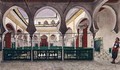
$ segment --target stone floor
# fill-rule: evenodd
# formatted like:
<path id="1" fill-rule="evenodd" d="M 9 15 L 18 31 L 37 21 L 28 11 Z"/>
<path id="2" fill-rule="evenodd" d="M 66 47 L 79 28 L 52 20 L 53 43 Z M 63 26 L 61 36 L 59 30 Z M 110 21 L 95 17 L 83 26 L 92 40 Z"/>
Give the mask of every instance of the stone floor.
<path id="1" fill-rule="evenodd" d="M 8 62 L 3 61 L 5 62 L 1 61 L 0 64 L 0 70 L 120 70 L 120 65 L 119 61 L 117 64 L 111 64 L 109 61 L 101 60 L 97 58 L 96 58 L 92 61 L 43 61 L 33 62 L 19 61 L 6 61 Z M 0 53 L 0 61 L 1 59 L 1 51 Z"/>

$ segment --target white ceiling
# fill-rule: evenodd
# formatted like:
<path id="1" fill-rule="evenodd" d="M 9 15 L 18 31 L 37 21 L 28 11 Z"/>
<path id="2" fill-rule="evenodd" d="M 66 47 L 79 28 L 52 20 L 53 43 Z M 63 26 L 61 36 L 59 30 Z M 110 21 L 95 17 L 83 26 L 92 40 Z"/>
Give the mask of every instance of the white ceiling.
<path id="1" fill-rule="evenodd" d="M 55 13 L 53 10 L 49 9 L 45 9 L 41 11 L 34 17 L 37 18 L 53 18 L 57 17 L 56 11 Z"/>
<path id="2" fill-rule="evenodd" d="M 21 8 L 17 8 L 24 18 L 27 19 L 28 17 L 27 13 Z"/>
<path id="3" fill-rule="evenodd" d="M 74 8 L 72 9 L 68 12 L 68 13 L 66 17 L 66 21 L 70 19 L 74 14 L 80 10 L 79 8 Z"/>
<path id="4" fill-rule="evenodd" d="M 34 17 L 37 18 L 53 18 L 57 17 L 57 13 L 50 9 L 45 9 L 41 11 Z M 68 13 L 66 17 L 66 21 L 70 19 L 75 13 L 79 11 L 79 9 L 78 8 L 75 8 L 71 9 Z M 18 9 L 24 18 L 28 18 L 27 14 L 26 13 L 23 9 L 19 8 Z"/>

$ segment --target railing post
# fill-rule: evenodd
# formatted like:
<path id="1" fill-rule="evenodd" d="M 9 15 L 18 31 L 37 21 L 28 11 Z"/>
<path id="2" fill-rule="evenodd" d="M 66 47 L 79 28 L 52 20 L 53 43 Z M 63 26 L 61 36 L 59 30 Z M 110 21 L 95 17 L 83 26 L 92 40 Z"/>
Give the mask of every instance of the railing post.
<path id="1" fill-rule="evenodd" d="M 64 35 L 62 35 L 62 61 L 64 61 Z"/>
<path id="2" fill-rule="evenodd" d="M 93 33 L 93 59 L 94 61 L 95 50 L 95 46 L 94 48 L 95 44 L 95 37 L 96 33 Z"/>
<path id="3" fill-rule="evenodd" d="M 30 35 L 31 41 L 31 61 L 33 61 L 33 51 L 32 40 L 32 35 Z"/>

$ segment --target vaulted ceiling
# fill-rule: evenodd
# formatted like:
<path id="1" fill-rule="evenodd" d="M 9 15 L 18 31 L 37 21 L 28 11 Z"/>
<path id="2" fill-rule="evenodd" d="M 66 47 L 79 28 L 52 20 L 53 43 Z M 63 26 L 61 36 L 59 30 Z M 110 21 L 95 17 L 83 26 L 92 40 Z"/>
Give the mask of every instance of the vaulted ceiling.
<path id="1" fill-rule="evenodd" d="M 98 0 L 1 0 L 2 2 L 6 2 L 6 4 L 9 2 L 13 3 L 14 1 L 14 3 L 19 2 L 26 2 L 30 3 L 35 2 L 36 5 L 36 2 L 91 2 L 100 1 Z M 79 13 L 79 15 L 84 11 L 82 11 L 78 9 L 77 10 L 75 9 L 71 11 L 70 12 L 69 14 L 71 15 L 66 17 L 66 22 L 70 22 L 78 16 Z M 45 28 L 41 28 L 41 31 L 40 29 L 36 29 L 38 30 L 41 32 L 47 30 L 53 32 L 51 31 L 55 32 L 53 31 L 58 29 L 54 27 L 52 27 L 54 28 L 50 30 L 49 27 L 43 27 Z M 20 10 L 16 13 L 21 13 L 23 19 L 24 18 L 26 17 L 26 14 L 23 13 L 25 12 L 20 9 L 17 10 Z M 120 1 L 118 0 L 109 0 L 108 3 L 114 3 Z M 48 15 L 46 14 L 48 18 L 49 15 L 51 16 L 51 14 L 47 13 L 50 14 Z M 8 15 L 9 18 L 11 18 L 11 15 Z M 53 17 L 55 15 L 53 14 L 52 14 Z M 45 11 L 43 12 L 46 13 Z M 14 21 L 16 21 L 15 19 Z M 47 9 L 47 11 L 48 11 L 48 10 Z M 43 17 L 43 14 L 42 15 Z M 43 30 L 44 29 L 46 30 Z"/>

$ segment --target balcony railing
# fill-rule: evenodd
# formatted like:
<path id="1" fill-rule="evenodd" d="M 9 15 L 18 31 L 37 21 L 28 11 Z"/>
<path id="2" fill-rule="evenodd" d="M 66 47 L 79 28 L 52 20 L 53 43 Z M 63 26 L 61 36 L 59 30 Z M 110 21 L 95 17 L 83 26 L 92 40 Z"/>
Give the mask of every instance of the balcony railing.
<path id="1" fill-rule="evenodd" d="M 59 46 L 55 46 L 47 47 L 43 46 L 41 47 L 36 47 L 30 48 L 32 47 L 27 47 L 11 48 L 4 48 L 3 51 L 3 60 L 6 60 L 4 61 L 9 60 L 9 61 L 12 60 L 29 60 L 33 59 L 33 61 L 42 60 L 62 60 L 62 48 L 61 46 L 57 47 Z M 64 60 L 93 60 L 93 48 L 76 48 L 76 49 L 73 47 L 65 47 L 63 48 L 64 52 L 63 51 L 64 55 Z M 31 52 L 33 55 L 31 58 Z M 32 49 L 32 52 L 31 51 Z"/>

